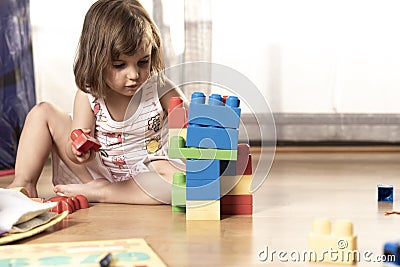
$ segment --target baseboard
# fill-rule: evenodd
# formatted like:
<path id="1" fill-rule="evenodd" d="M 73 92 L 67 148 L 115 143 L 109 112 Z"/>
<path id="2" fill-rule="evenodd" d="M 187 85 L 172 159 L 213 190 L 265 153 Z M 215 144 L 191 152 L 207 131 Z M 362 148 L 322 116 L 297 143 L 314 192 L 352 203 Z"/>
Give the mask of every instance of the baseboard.
<path id="1" fill-rule="evenodd" d="M 371 145 L 400 144 L 400 114 L 311 114 L 289 113 L 273 113 L 276 131 L 276 141 L 278 145 L 291 145 L 295 144 L 310 145 L 316 144 L 333 145 Z M 247 141 L 254 144 L 260 144 L 271 141 L 271 133 L 263 137 L 260 132 L 272 131 L 270 125 L 260 127 L 257 122 L 257 117 L 268 117 L 267 115 L 257 114 L 257 116 L 250 114 L 241 114 L 242 124 L 239 130 L 239 139 L 242 143 Z"/>

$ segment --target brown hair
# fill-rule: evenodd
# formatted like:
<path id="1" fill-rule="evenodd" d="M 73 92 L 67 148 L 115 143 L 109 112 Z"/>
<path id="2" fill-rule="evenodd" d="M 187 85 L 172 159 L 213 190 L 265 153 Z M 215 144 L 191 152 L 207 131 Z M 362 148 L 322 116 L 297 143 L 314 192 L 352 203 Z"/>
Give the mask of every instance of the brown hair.
<path id="1" fill-rule="evenodd" d="M 105 68 L 112 60 L 116 60 L 121 54 L 132 55 L 150 44 L 152 46 L 151 55 L 151 59 L 150 76 L 162 71 L 165 67 L 161 40 L 158 28 L 142 5 L 136 0 L 99 0 L 92 5 L 86 14 L 74 64 L 75 81 L 79 89 L 94 96 L 96 98 L 105 97 L 105 91 L 108 87 L 105 81 L 104 72 Z"/>

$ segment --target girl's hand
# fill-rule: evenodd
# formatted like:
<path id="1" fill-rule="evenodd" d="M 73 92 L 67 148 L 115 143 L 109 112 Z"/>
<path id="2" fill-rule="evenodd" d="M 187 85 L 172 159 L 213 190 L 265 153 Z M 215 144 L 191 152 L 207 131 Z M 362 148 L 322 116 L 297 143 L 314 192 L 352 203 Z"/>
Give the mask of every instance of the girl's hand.
<path id="1" fill-rule="evenodd" d="M 76 148 L 72 145 L 71 144 L 72 149 L 71 149 L 73 154 L 75 158 L 78 163 L 84 163 L 88 161 L 90 159 L 91 155 L 92 149 L 89 149 L 89 150 L 85 152 L 81 152 L 75 149 Z M 83 133 L 90 135 L 91 130 L 89 129 L 82 129 Z"/>

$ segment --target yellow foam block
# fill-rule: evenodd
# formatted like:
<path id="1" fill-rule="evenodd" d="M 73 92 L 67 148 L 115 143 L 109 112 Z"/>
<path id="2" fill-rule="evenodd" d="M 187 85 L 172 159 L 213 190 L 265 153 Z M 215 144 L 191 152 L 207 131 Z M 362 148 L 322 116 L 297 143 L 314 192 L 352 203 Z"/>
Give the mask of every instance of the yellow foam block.
<path id="1" fill-rule="evenodd" d="M 180 136 L 184 138 L 186 141 L 187 132 L 187 128 L 183 128 L 179 129 L 169 129 L 169 138 L 171 138 L 173 136 Z"/>
<path id="2" fill-rule="evenodd" d="M 308 259 L 310 262 L 325 263 L 346 264 L 350 265 L 355 264 L 360 256 L 357 250 L 357 238 L 353 233 L 353 225 L 350 221 L 344 220 L 338 220 L 334 223 L 333 232 L 330 220 L 323 218 L 319 218 L 313 221 L 312 230 L 308 237 Z"/>
<path id="3" fill-rule="evenodd" d="M 220 201 L 218 200 L 187 200 L 186 203 L 186 220 L 220 220 Z"/>
<path id="4" fill-rule="evenodd" d="M 251 184 L 252 180 L 252 175 L 244 175 L 242 176 L 221 176 L 220 179 L 220 185 L 221 195 L 246 195 L 251 194 L 250 189 Z"/>

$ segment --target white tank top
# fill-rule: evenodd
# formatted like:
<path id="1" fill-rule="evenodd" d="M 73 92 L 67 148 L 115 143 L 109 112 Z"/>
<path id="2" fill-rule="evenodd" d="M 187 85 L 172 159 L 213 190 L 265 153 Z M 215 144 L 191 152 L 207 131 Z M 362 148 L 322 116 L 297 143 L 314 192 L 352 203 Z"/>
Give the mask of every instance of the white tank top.
<path id="1" fill-rule="evenodd" d="M 121 121 L 116 121 L 112 119 L 102 98 L 97 100 L 88 94 L 91 107 L 96 117 L 95 136 L 102 146 L 98 152 L 103 164 L 109 171 L 114 182 L 125 180 L 132 178 L 140 172 L 144 172 L 149 171 L 145 164 L 154 159 L 167 157 L 168 131 L 166 121 L 166 114 L 163 110 L 160 102 L 156 82 L 152 82 L 144 85 L 141 90 L 141 97 L 139 106 L 132 116 Z"/>

